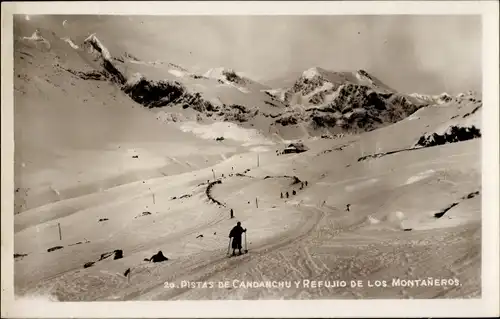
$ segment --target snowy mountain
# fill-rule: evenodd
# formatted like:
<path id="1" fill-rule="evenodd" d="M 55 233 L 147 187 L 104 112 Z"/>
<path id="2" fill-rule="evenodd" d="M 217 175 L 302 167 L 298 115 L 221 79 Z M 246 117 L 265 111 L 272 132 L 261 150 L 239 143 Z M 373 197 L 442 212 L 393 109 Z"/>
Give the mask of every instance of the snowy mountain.
<path id="1" fill-rule="evenodd" d="M 220 67 L 211 69 L 202 75 L 197 75 L 176 64 L 157 61 L 153 63 L 144 62 L 129 52 L 121 53 L 114 56 L 95 34 L 91 34 L 81 45 L 86 48 L 86 53 L 91 54 L 88 58 L 100 63 L 92 73 L 97 72 L 120 87 L 132 100 L 149 108 L 171 107 L 184 110 L 190 109 L 200 114 L 193 115 L 198 120 L 227 121 L 258 130 L 265 135 L 289 139 L 343 132 L 369 131 L 401 120 L 433 101 L 421 96 L 408 96 L 397 93 L 374 76 L 363 70 L 351 72 L 334 72 L 315 67 L 305 70 L 290 88 L 273 90 L 259 83 L 240 75 L 236 71 Z M 78 70 L 72 70 L 87 79 L 89 75 Z M 448 102 L 442 95 L 438 101 Z"/>
<path id="2" fill-rule="evenodd" d="M 253 91 L 258 92 L 269 88 L 240 74 L 234 70 L 221 67 L 208 70 L 204 75 L 205 77 L 215 79 L 229 85 L 233 86 L 239 90 L 244 93 L 249 93 Z"/>
<path id="3" fill-rule="evenodd" d="M 481 100 L 475 92 L 470 91 L 466 93 L 461 93 L 454 97 L 449 94 L 445 92 L 438 95 L 428 95 L 416 93 L 409 94 L 410 96 L 415 98 L 421 101 L 426 102 L 432 104 L 445 104 L 453 101 L 458 102 L 465 100 L 476 102 L 476 101 L 480 102 Z"/>
<path id="4" fill-rule="evenodd" d="M 318 105 L 324 103 L 333 99 L 334 93 L 338 90 L 341 85 L 345 85 L 352 84 L 362 86 L 366 86 L 383 92 L 388 91 L 393 91 L 379 80 L 368 74 L 365 70 L 360 70 L 353 72 L 336 72 L 328 71 L 318 67 L 314 67 L 304 71 L 300 78 L 295 82 L 293 86 L 284 92 L 285 101 L 294 104 L 299 99 L 301 103 Z"/>
<path id="5" fill-rule="evenodd" d="M 237 74 L 234 70 L 221 67 L 218 68 L 216 68 L 208 70 L 204 75 L 206 77 L 210 78 L 219 79 L 225 82 L 230 82 L 235 84 L 244 86 L 244 85 L 249 83 L 251 81 Z"/>
<path id="6" fill-rule="evenodd" d="M 410 115 L 420 108 L 430 104 L 426 101 L 422 101 L 406 95 L 397 93 L 378 79 L 363 70 L 351 72 L 334 72 L 315 67 L 304 71 L 291 88 L 265 91 L 291 106 L 287 110 L 276 122 L 279 126 L 300 125 L 308 127 L 310 131 L 322 134 L 358 131 L 367 131 L 399 121 Z"/>

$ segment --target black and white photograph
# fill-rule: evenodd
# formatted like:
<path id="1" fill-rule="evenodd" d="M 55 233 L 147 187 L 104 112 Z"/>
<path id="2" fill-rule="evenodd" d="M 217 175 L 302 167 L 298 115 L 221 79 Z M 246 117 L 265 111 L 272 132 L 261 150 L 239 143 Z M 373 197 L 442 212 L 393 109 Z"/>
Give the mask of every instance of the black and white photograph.
<path id="1" fill-rule="evenodd" d="M 486 213 L 498 224 L 498 177 L 498 168 L 485 169 L 485 155 L 498 165 L 498 146 L 485 144 L 486 135 L 499 130 L 486 125 L 487 114 L 498 114 L 498 96 L 487 99 L 484 70 L 498 69 L 498 55 L 490 68 L 485 67 L 483 9 L 474 14 L 369 14 L 365 13 L 267 14 L 263 4 L 259 14 L 196 14 L 157 13 L 150 3 L 151 14 L 99 12 L 43 13 L 16 12 L 11 15 L 11 37 L 12 87 L 2 87 L 2 95 L 11 94 L 12 187 L 5 190 L 2 176 L 2 222 L 8 213 L 11 240 L 13 301 L 80 302 L 109 302 L 117 307 L 124 301 L 278 301 L 449 300 L 478 301 L 498 295 L 498 286 L 485 290 L 485 281 L 493 285 L 484 268 L 494 250 L 485 257 L 485 235 L 498 250 L 498 233 L 491 234 Z M 2 234 L 2 269 L 4 265 L 4 238 Z M 2 120 L 2 146 L 6 129 Z"/>

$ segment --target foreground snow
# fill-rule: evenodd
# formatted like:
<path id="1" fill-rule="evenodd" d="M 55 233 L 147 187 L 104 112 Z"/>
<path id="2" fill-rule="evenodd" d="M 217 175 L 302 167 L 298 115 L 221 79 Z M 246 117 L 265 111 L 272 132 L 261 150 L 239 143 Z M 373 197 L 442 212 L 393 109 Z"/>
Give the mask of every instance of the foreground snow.
<path id="1" fill-rule="evenodd" d="M 477 142 L 471 141 L 442 148 L 440 157 L 436 159 L 431 148 L 381 159 L 369 169 L 366 163 L 354 164 L 340 174 L 328 175 L 318 180 L 314 173 L 298 166 L 301 180 L 308 180 L 309 185 L 302 190 L 285 178 L 279 177 L 288 173 L 291 157 L 282 160 L 269 153 L 261 156 L 261 162 L 268 164 L 256 169 L 254 156 L 242 154 L 232 157 L 213 167 L 183 174 L 120 186 L 106 191 L 59 202 L 20 214 L 23 228 L 15 234 L 15 251 L 29 254 L 16 262 L 15 282 L 17 294 L 50 294 L 61 300 L 201 299 L 338 298 L 420 298 L 478 296 L 480 287 L 480 196 L 462 201 L 438 220 L 432 215 L 459 198 L 480 189 L 479 154 L 471 150 Z M 385 289 L 324 287 L 320 289 L 299 287 L 238 289 L 180 287 L 182 281 L 219 283 L 226 280 L 251 281 L 343 281 L 358 280 L 385 281 L 429 278 L 459 280 L 460 284 L 412 287 L 394 286 Z M 237 217 L 248 230 L 249 254 L 235 259 L 226 259 L 227 233 L 236 221 L 229 219 L 229 208 L 233 208 Z M 224 174 L 223 182 L 212 190 L 212 195 L 227 206 L 219 207 L 209 202 L 205 193 L 206 181 L 213 178 L 212 168 L 218 178 Z M 122 248 L 125 259 L 98 261 L 93 267 L 84 269 L 82 264 L 95 260 L 103 253 Z M 160 264 L 150 264 L 142 261 L 161 249 L 170 260 Z M 280 199 L 280 192 L 291 192 L 294 188 L 298 193 L 290 199 Z M 242 172 L 249 168 L 248 176 L 230 176 L 232 172 Z M 165 281 L 178 284 L 180 288 L 164 288 Z M 63 240 L 58 239 L 57 222 L 62 226 Z M 60 244 L 63 249 L 48 253 L 47 249 Z M 122 275 L 127 268 L 131 268 L 130 280 Z M 52 216 L 45 222 L 39 222 L 41 216 Z M 151 212 L 150 216 L 140 216 L 143 211 Z M 351 206 L 349 213 L 344 209 L 348 202 Z M 108 218 L 106 222 L 97 222 L 101 218 Z M 277 178 L 264 179 L 268 174 Z M 416 181 L 415 176 L 423 176 L 427 176 Z M 436 173 L 428 176 L 430 169 Z"/>

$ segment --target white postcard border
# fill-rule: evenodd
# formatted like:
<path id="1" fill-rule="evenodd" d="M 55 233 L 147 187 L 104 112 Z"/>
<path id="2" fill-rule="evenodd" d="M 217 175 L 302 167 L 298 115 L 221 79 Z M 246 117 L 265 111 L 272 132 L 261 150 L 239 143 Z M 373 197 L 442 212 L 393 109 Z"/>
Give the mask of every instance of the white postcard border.
<path id="1" fill-rule="evenodd" d="M 439 317 L 492 316 L 499 315 L 499 180 L 499 141 L 498 137 L 499 103 L 499 60 L 498 1 L 375 1 L 329 2 L 325 1 L 309 2 L 189 2 L 47 2 L 2 3 L 2 67 L 1 148 L 2 160 L 1 173 L 2 199 L 1 203 L 2 287 L 2 317 L 48 317 L 53 318 L 76 317 L 94 318 L 115 317 L 174 317 L 178 318 L 201 317 L 359 317 L 363 316 L 396 317 L 406 316 L 425 317 Z M 132 15 L 329 15 L 342 15 L 422 14 L 426 15 L 479 14 L 483 19 L 483 96 L 484 110 L 483 115 L 482 160 L 483 178 L 482 183 L 482 298 L 465 300 L 345 300 L 263 301 L 183 301 L 161 302 L 55 302 L 31 300 L 13 300 L 13 160 L 13 54 L 12 50 L 13 40 L 12 14 L 109 14 Z"/>

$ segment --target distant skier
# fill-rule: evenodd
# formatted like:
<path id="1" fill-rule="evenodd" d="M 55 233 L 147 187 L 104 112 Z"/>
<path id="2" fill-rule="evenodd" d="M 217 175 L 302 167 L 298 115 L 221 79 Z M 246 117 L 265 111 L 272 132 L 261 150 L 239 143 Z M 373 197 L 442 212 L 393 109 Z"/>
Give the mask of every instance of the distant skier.
<path id="1" fill-rule="evenodd" d="M 347 204 L 346 207 L 346 211 L 350 211 L 350 204 Z"/>
<path id="2" fill-rule="evenodd" d="M 241 222 L 237 222 L 237 225 L 231 230 L 229 234 L 229 238 L 233 238 L 232 243 L 232 247 L 233 251 L 232 255 L 235 256 L 235 252 L 238 248 L 240 256 L 242 253 L 242 242 L 241 238 L 242 234 L 243 233 L 247 231 L 247 229 L 243 229 L 241 226 Z"/>
<path id="3" fill-rule="evenodd" d="M 232 208 L 230 211 L 230 217 L 231 219 L 234 218 L 234 213 Z"/>

